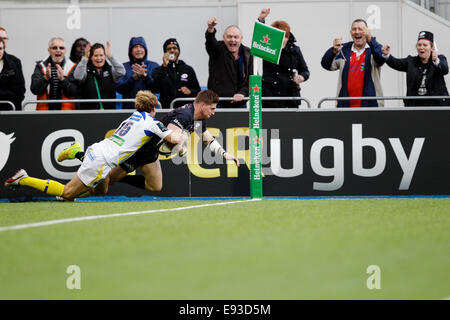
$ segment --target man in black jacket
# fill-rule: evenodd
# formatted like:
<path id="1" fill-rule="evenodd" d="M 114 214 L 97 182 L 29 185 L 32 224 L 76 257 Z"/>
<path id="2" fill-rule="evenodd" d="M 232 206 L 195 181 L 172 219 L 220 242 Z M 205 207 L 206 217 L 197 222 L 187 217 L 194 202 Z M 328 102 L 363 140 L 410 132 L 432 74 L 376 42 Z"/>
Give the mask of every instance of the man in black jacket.
<path id="1" fill-rule="evenodd" d="M 180 50 L 180 46 L 178 42 L 175 38 L 171 38 L 166 40 L 163 46 L 163 65 L 153 70 L 152 76 L 154 81 L 154 91 L 160 93 L 159 100 L 163 108 L 169 108 L 172 101 L 176 98 L 186 98 L 191 97 L 195 98 L 200 91 L 200 87 L 194 69 L 190 66 L 186 64 L 183 60 L 179 60 Z M 176 108 L 186 104 L 186 101 L 175 103 L 174 108 Z"/>
<path id="2" fill-rule="evenodd" d="M 249 77 L 253 72 L 253 58 L 250 54 L 250 49 L 242 44 L 243 36 L 238 26 L 230 26 L 225 29 L 223 36 L 223 41 L 217 41 L 215 35 L 216 31 L 215 27 L 218 23 L 216 17 L 210 17 L 207 23 L 209 25 L 205 34 L 206 40 L 205 46 L 209 57 L 209 71 L 208 88 L 218 93 L 220 97 L 231 97 L 234 99 L 230 102 L 220 102 L 220 107 L 241 107 L 245 105 L 244 97 L 249 95 Z"/>
<path id="3" fill-rule="evenodd" d="M 15 106 L 15 110 L 21 110 L 21 103 L 24 98 L 25 90 L 25 83 L 22 68 L 21 61 L 13 55 L 6 53 L 6 45 L 7 37 L 6 30 L 0 27 L 0 100 L 5 101 L 11 101 Z M 12 107 L 8 104 L 0 104 L 0 110 L 12 110 Z"/>

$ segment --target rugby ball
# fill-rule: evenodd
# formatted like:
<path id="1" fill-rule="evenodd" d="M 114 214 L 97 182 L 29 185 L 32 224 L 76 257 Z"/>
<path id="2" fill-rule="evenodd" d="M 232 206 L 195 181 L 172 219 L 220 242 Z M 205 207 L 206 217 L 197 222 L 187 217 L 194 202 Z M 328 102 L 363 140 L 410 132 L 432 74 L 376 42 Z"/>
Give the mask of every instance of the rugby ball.
<path id="1" fill-rule="evenodd" d="M 167 156 L 171 155 L 173 146 L 168 144 L 165 142 L 163 142 L 160 146 L 158 150 L 159 154 Z"/>

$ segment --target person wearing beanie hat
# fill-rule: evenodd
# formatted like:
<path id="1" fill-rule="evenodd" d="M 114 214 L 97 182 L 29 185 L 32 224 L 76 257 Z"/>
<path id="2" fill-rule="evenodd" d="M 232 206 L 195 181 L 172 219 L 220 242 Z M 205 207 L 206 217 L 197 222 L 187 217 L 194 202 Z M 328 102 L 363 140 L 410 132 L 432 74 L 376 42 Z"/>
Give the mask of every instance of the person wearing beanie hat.
<path id="1" fill-rule="evenodd" d="M 154 70 L 152 74 L 153 80 L 154 82 L 153 91 L 160 93 L 160 98 L 159 98 L 162 108 L 169 108 L 172 101 L 177 98 L 182 98 L 195 97 L 200 91 L 200 86 L 197 79 L 196 74 L 193 68 L 185 63 L 183 60 L 179 60 L 180 50 L 180 46 L 178 42 L 175 38 L 168 38 L 163 45 L 163 61 L 162 65 Z M 185 102 L 179 102 L 174 105 L 175 108 L 185 104 Z"/>
<path id="2" fill-rule="evenodd" d="M 418 37 L 418 41 L 422 39 L 424 39 L 430 41 L 433 45 L 433 40 L 434 36 L 433 33 L 432 33 L 428 31 L 420 31 Z"/>
<path id="3" fill-rule="evenodd" d="M 390 53 L 390 45 L 387 44 L 382 47 L 383 56 L 390 67 L 398 71 L 406 72 L 407 90 L 406 96 L 449 96 L 444 77 L 449 71 L 447 60 L 444 55 L 439 54 L 435 46 L 433 33 L 428 31 L 421 31 L 418 35 L 418 39 L 416 45 L 417 55 L 400 59 L 393 57 Z M 404 100 L 404 106 L 450 106 L 450 98 L 444 98 L 442 99 L 432 99 Z"/>
<path id="4" fill-rule="evenodd" d="M 144 37 L 133 37 L 130 39 L 128 53 L 129 61 L 124 63 L 126 74 L 118 81 L 116 89 L 125 99 L 134 99 L 138 91 L 143 90 L 149 90 L 153 91 L 153 82 L 152 74 L 153 70 L 159 66 L 159 64 L 153 61 L 147 60 L 148 50 Z M 134 103 L 124 103 L 123 108 L 130 109 L 134 108 Z"/>
<path id="5" fill-rule="evenodd" d="M 180 50 L 180 46 L 178 42 L 175 38 L 170 38 L 168 39 L 164 42 L 163 49 L 164 54 L 167 50 L 167 46 L 171 45 L 175 45 L 178 49 L 179 52 Z"/>

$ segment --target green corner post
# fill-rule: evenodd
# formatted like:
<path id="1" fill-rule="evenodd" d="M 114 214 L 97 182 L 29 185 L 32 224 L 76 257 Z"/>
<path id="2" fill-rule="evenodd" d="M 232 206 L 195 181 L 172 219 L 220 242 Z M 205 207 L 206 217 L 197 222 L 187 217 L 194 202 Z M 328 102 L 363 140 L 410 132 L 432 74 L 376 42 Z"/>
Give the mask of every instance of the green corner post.
<path id="1" fill-rule="evenodd" d="M 249 90 L 250 100 L 249 125 L 250 169 L 250 194 L 251 198 L 263 198 L 263 193 L 262 155 L 262 103 L 262 76 L 256 75 L 258 68 L 258 63 L 261 63 L 263 59 L 275 64 L 279 64 L 283 40 L 285 35 L 284 31 L 263 24 L 255 21 L 252 39 L 251 49 L 251 53 L 254 59 L 254 75 L 250 76 L 250 86 Z"/>
<path id="2" fill-rule="evenodd" d="M 249 124 L 250 169 L 250 194 L 251 198 L 262 198 L 263 196 L 262 161 L 262 116 L 261 105 L 262 77 L 258 75 L 250 75 L 250 101 Z"/>

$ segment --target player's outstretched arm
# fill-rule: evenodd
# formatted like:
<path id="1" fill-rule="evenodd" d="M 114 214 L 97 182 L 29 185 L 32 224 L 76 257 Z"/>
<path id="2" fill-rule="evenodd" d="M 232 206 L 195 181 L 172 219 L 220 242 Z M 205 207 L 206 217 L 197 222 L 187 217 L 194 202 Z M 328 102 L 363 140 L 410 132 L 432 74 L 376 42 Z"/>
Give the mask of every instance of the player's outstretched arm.
<path id="1" fill-rule="evenodd" d="M 204 144 L 208 146 L 213 154 L 220 154 L 227 160 L 231 160 L 235 162 L 236 166 L 240 167 L 239 166 L 239 160 L 225 150 L 220 144 L 208 130 L 206 130 L 203 134 L 203 140 Z"/>

